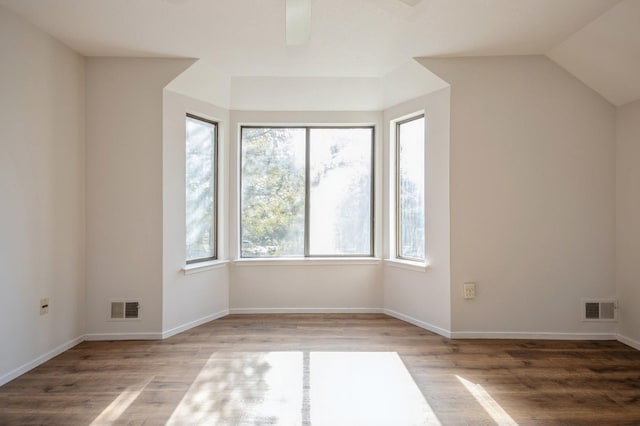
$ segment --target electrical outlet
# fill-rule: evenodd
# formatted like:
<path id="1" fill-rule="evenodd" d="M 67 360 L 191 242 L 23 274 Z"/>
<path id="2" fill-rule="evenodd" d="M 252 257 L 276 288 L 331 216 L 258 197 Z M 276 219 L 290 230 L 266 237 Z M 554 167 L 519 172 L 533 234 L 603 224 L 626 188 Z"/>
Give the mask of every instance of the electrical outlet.
<path id="1" fill-rule="evenodd" d="M 48 314 L 49 310 L 49 298 L 44 298 L 40 300 L 40 315 L 44 315 Z"/>
<path id="2" fill-rule="evenodd" d="M 476 296 L 476 284 L 473 282 L 468 282 L 463 284 L 463 293 L 464 299 L 474 299 Z"/>

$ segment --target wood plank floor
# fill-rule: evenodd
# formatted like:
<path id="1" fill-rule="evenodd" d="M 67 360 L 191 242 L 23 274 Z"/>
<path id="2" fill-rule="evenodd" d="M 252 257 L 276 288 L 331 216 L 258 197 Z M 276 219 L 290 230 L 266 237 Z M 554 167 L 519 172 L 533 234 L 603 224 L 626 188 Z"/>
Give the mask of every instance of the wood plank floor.
<path id="1" fill-rule="evenodd" d="M 0 388 L 0 425 L 74 425 L 107 424 L 153 425 L 168 424 L 330 424 L 367 425 L 440 424 L 445 425 L 536 424 L 581 425 L 640 424 L 640 352 L 614 341 L 450 340 L 390 317 L 376 314 L 341 315 L 230 315 L 162 341 L 84 342 Z"/>

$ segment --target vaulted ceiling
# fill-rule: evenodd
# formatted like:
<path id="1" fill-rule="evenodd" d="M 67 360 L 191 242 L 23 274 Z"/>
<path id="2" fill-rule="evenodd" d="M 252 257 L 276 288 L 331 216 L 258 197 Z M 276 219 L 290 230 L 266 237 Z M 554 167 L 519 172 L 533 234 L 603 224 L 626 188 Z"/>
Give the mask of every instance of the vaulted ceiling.
<path id="1" fill-rule="evenodd" d="M 0 4 L 16 13 L 80 53 L 89 56 L 184 57 L 205 59 L 230 76 L 363 77 L 382 77 L 411 58 L 429 56 L 472 56 L 546 54 L 614 104 L 619 105 L 640 98 L 640 33 L 636 30 L 640 17 L 640 0 L 421 0 L 414 8 L 398 0 L 312 0 L 312 24 L 310 41 L 302 46 L 287 46 L 285 42 L 285 0 L 0 0 Z"/>

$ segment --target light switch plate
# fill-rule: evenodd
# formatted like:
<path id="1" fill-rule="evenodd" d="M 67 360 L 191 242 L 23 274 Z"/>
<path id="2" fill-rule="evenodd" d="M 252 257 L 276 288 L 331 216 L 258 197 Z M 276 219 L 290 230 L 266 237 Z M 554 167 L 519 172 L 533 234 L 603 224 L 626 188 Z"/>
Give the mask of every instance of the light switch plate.
<path id="1" fill-rule="evenodd" d="M 44 298 L 40 300 L 40 315 L 43 315 L 48 314 L 49 310 L 49 298 Z"/>

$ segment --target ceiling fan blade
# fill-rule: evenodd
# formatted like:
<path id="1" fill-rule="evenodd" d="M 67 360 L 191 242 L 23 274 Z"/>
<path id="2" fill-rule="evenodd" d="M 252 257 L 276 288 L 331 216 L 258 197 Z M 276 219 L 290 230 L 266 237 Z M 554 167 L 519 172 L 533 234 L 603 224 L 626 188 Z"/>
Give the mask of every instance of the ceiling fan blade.
<path id="1" fill-rule="evenodd" d="M 301 45 L 305 43 L 309 40 L 311 28 L 311 0 L 286 0 L 286 41 L 287 45 Z"/>

